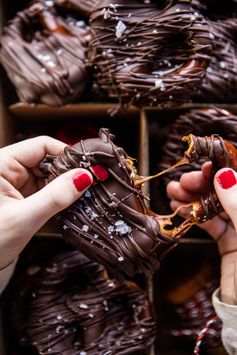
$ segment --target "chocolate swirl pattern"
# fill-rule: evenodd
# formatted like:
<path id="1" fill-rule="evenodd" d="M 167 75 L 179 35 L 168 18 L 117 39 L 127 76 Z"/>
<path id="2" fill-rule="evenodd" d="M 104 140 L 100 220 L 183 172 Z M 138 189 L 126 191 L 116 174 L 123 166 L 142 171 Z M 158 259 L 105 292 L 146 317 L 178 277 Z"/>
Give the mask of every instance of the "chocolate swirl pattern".
<path id="1" fill-rule="evenodd" d="M 164 1 L 162 9 L 160 3 L 134 1 L 130 3 L 120 0 L 118 1 L 102 1 L 100 5 L 91 15 L 90 20 L 93 36 L 90 47 L 90 56 L 94 69 L 94 76 L 98 86 L 112 98 L 119 98 L 121 104 L 129 104 L 155 106 L 163 103 L 170 104 L 174 102 L 183 102 L 188 101 L 203 77 L 210 59 L 211 41 L 207 24 L 200 14 L 191 10 L 189 1 Z"/>
<path id="2" fill-rule="evenodd" d="M 90 262 L 87 258 L 77 251 L 68 251 L 56 256 L 45 264 L 28 268 L 28 274 L 24 275 L 24 284 L 19 278 L 18 295 L 14 308 L 17 315 L 17 326 L 21 342 L 28 344 L 33 344 L 40 354 L 45 355 L 74 355 L 107 355 L 143 354 L 154 341 L 155 331 L 155 322 L 152 308 L 145 293 L 134 283 L 127 281 L 122 283 L 109 278 L 105 270 L 101 265 Z"/>
<path id="3" fill-rule="evenodd" d="M 69 13 L 67 18 L 58 15 L 54 7 L 47 7 L 43 2 L 36 2 L 23 11 L 17 13 L 15 17 L 4 29 L 1 39 L 0 59 L 7 72 L 9 77 L 14 84 L 18 93 L 20 100 L 28 102 L 39 103 L 44 103 L 55 106 L 59 106 L 77 99 L 82 93 L 88 81 L 88 76 L 85 66 L 85 53 L 90 36 L 89 27 L 77 18 L 73 18 Z"/>

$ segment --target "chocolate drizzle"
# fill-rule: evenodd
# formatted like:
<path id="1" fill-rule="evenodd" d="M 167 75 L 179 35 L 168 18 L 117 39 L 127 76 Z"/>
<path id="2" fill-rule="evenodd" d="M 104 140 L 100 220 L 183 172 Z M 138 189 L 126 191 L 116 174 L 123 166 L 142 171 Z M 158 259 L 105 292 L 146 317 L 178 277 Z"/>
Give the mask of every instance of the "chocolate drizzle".
<path id="1" fill-rule="evenodd" d="M 93 39 L 90 46 L 90 58 L 95 69 L 94 76 L 100 88 L 108 93 L 110 97 L 119 99 L 122 104 L 148 105 L 155 106 L 164 103 L 169 104 L 173 102 L 186 102 L 193 93 L 194 89 L 199 85 L 210 59 L 211 43 L 207 24 L 200 14 L 191 10 L 189 1 L 165 1 L 162 9 L 156 2 L 143 3 L 136 1 L 129 3 L 121 1 L 102 1 L 101 5 L 91 14 L 90 23 L 93 33 Z"/>
<path id="2" fill-rule="evenodd" d="M 70 14 L 64 18 L 57 13 L 54 7 L 47 7 L 44 3 L 36 2 L 24 11 L 18 12 L 14 19 L 4 28 L 1 41 L 0 59 L 15 87 L 19 96 L 22 101 L 37 103 L 41 102 L 50 105 L 54 105 L 58 106 L 77 99 L 82 93 L 88 81 L 88 75 L 85 68 L 85 53 L 90 36 L 90 31 L 88 26 L 77 18 L 73 18 Z"/>
<path id="3" fill-rule="evenodd" d="M 25 283 L 19 282 L 17 296 L 15 302 L 15 309 L 18 331 L 26 344 L 33 344 L 41 354 L 48 355 L 54 354 L 75 355 L 106 355 L 140 354 L 149 349 L 154 340 L 155 332 L 155 324 L 152 307 L 145 292 L 140 289 L 135 283 L 127 281 L 122 283 L 109 278 L 105 270 L 101 265 L 91 262 L 78 251 L 68 251 L 56 256 L 45 264 L 29 268 L 29 273 L 24 275 Z"/>

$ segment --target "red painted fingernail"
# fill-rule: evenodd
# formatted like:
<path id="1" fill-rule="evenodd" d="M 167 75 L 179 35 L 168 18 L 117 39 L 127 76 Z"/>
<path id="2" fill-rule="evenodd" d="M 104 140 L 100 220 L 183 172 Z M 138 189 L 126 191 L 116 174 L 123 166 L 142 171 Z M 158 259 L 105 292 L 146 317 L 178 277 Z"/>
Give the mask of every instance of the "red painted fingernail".
<path id="1" fill-rule="evenodd" d="M 235 185 L 237 182 L 236 178 L 232 170 L 227 170 L 223 172 L 217 177 L 217 180 L 220 186 L 224 189 L 228 189 Z"/>
<path id="2" fill-rule="evenodd" d="M 73 181 L 74 185 L 79 192 L 81 192 L 91 185 L 92 183 L 92 181 L 89 175 L 83 172 L 79 172 L 75 174 L 72 179 L 73 179 Z"/>
<path id="3" fill-rule="evenodd" d="M 96 176 L 99 181 L 104 181 L 108 179 L 109 175 L 107 170 L 101 166 L 99 165 L 95 165 L 97 166 L 91 166 L 90 169 L 92 173 Z"/>

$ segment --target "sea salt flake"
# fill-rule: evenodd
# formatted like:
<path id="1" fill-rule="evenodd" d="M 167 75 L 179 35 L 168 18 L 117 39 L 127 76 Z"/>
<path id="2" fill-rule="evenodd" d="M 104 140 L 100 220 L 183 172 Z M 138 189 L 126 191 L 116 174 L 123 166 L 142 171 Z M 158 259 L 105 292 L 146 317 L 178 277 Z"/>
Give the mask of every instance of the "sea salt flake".
<path id="1" fill-rule="evenodd" d="M 122 36 L 127 27 L 121 20 L 117 23 L 116 28 L 116 37 L 119 38 Z"/>
<path id="2" fill-rule="evenodd" d="M 160 89 L 162 92 L 165 88 L 165 85 L 161 79 L 157 79 L 156 81 L 155 79 L 155 87 Z"/>
<path id="3" fill-rule="evenodd" d="M 91 198 L 92 196 L 90 192 L 90 191 L 87 190 L 85 194 L 83 195 L 87 198 Z"/>
<path id="4" fill-rule="evenodd" d="M 129 233 L 133 232 L 132 231 L 132 228 L 126 224 L 123 220 L 120 220 L 116 221 L 114 225 L 115 225 L 114 231 L 115 229 L 116 234 L 123 235 Z"/>
<path id="5" fill-rule="evenodd" d="M 79 306 L 79 308 L 84 309 L 88 309 L 88 305 L 84 303 L 80 303 Z"/>
<path id="6" fill-rule="evenodd" d="M 80 27 L 85 27 L 85 22 L 82 20 L 76 22 L 76 26 L 82 28 Z"/>
<path id="7" fill-rule="evenodd" d="M 54 4 L 54 2 L 50 0 L 46 1 L 45 0 L 45 5 L 48 7 L 52 7 Z"/>
<path id="8" fill-rule="evenodd" d="M 106 19 L 110 18 L 110 10 L 105 8 L 101 11 L 101 15 L 102 14 L 104 19 L 106 20 Z"/>
<path id="9" fill-rule="evenodd" d="M 225 62 L 223 61 L 221 61 L 220 64 L 220 68 L 224 69 L 226 66 Z"/>
<path id="10" fill-rule="evenodd" d="M 124 259 L 121 255 L 118 259 L 119 263 L 120 262 L 124 261 Z"/>
<path id="11" fill-rule="evenodd" d="M 88 232 L 89 228 L 89 226 L 87 225 L 83 225 L 82 227 L 82 231 L 87 232 Z"/>
<path id="12" fill-rule="evenodd" d="M 114 231 L 114 227 L 113 226 L 109 226 L 108 229 L 108 234 L 110 234 Z"/>

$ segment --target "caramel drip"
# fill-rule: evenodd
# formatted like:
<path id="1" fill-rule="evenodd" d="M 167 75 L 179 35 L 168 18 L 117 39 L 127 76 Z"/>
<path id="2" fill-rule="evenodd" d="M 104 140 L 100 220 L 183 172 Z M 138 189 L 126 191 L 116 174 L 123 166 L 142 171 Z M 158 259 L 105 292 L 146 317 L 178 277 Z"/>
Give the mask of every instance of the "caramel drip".
<path id="1" fill-rule="evenodd" d="M 137 177 L 137 180 L 134 181 L 134 186 L 136 187 L 140 186 L 145 183 L 164 174 L 182 165 L 187 164 L 188 164 L 188 159 L 185 157 L 170 167 L 166 169 L 163 171 L 151 176 L 145 177 Z"/>
<path id="2" fill-rule="evenodd" d="M 193 225 L 197 223 L 196 221 L 192 220 L 191 215 L 192 217 L 192 210 L 190 213 L 190 219 L 188 219 L 183 222 L 178 226 L 171 229 L 170 230 L 166 229 L 167 226 L 171 226 L 173 225 L 172 218 L 174 218 L 182 208 L 187 208 L 191 207 L 193 210 L 193 203 L 188 203 L 190 204 L 186 204 L 182 205 L 175 210 L 174 213 L 167 215 L 157 215 L 156 220 L 157 218 L 158 224 L 159 222 L 161 232 L 168 237 L 174 238 L 183 234 L 187 232 Z"/>

